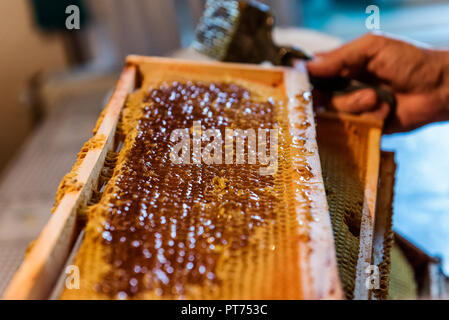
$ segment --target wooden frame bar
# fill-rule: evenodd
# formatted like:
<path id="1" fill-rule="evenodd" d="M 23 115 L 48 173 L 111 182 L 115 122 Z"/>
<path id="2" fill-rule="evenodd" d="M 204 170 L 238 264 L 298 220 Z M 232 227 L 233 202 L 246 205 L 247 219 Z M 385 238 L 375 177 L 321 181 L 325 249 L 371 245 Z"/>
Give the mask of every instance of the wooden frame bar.
<path id="1" fill-rule="evenodd" d="M 361 223 L 359 253 L 356 272 L 356 280 L 354 292 L 354 298 L 360 300 L 368 300 L 370 291 L 367 285 L 367 278 L 370 274 L 367 269 L 372 263 L 373 241 L 374 229 L 375 221 L 377 192 L 379 179 L 380 155 L 380 147 L 381 129 L 375 127 L 370 130 L 368 140 L 368 149 L 365 188 L 365 195 L 364 199 Z"/>
<path id="2" fill-rule="evenodd" d="M 394 152 L 381 151 L 381 157 L 378 192 L 377 194 L 376 213 L 373 238 L 373 254 L 372 261 L 373 265 L 378 266 L 383 262 L 388 262 L 390 259 L 390 250 L 389 246 L 393 241 L 392 221 L 393 209 L 394 189 L 396 165 L 394 158 L 395 157 Z M 389 274 L 379 268 L 379 282 L 386 281 L 381 278 L 386 278 L 389 282 Z M 371 299 L 377 299 L 375 294 L 371 291 Z M 383 297 L 381 295 L 380 299 L 386 299 L 385 293 L 382 293 Z"/>

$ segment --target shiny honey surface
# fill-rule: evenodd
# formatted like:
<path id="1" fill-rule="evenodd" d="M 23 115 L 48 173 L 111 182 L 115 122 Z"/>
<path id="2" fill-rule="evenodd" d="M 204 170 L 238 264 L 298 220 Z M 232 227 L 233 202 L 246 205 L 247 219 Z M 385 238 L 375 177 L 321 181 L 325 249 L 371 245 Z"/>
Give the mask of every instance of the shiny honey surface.
<path id="1" fill-rule="evenodd" d="M 120 153 L 118 163 L 99 203 L 92 207 L 90 215 L 101 215 L 101 222 L 94 231 L 89 223 L 87 229 L 89 241 L 101 248 L 101 259 L 106 263 L 95 283 L 89 282 L 98 294 L 115 299 L 139 298 L 151 291 L 151 297 L 170 298 L 190 298 L 203 289 L 234 293 L 239 290 L 237 283 L 226 283 L 228 278 L 243 276 L 256 267 L 272 275 L 266 278 L 267 284 L 254 284 L 254 289 L 269 292 L 271 283 L 277 282 L 282 290 L 278 293 L 301 298 L 298 243 L 304 231 L 299 230 L 298 216 L 294 195 L 299 186 L 292 183 L 292 175 L 290 145 L 297 145 L 288 134 L 288 123 L 282 101 L 256 96 L 243 86 L 230 83 L 188 81 L 164 83 L 134 95 L 125 108 L 124 124 L 134 123 L 125 132 L 128 137 L 124 148 Z M 189 128 L 191 133 L 195 121 L 201 121 L 201 130 L 216 129 L 223 133 L 227 129 L 279 129 L 279 170 L 274 175 L 260 175 L 260 169 L 263 165 L 259 163 L 206 164 L 202 163 L 174 164 L 169 156 L 175 143 L 169 139 L 174 129 Z M 296 171 L 302 181 L 312 177 L 307 162 L 303 161 L 303 169 Z M 126 120 L 126 111 L 133 108 L 140 111 L 135 121 Z M 82 262 L 90 247 L 86 244 L 81 250 L 77 260 Z M 300 190 L 304 197 L 304 210 L 309 210 L 307 192 Z M 277 270 L 285 259 L 292 261 L 282 270 Z M 245 160 L 250 155 L 245 147 Z M 203 149 L 208 141 L 201 141 Z M 293 275 L 293 279 L 286 279 L 287 275 Z M 191 156 L 195 156 L 192 147 Z"/>

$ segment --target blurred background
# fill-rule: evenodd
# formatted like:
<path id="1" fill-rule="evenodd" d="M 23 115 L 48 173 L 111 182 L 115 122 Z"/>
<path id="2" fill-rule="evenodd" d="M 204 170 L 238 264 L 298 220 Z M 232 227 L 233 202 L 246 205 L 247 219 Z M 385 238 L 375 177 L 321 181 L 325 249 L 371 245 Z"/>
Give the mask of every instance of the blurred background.
<path id="1" fill-rule="evenodd" d="M 82 144 L 90 137 L 92 128 L 116 80 L 127 54 L 181 56 L 194 38 L 194 29 L 204 7 L 205 0 L 1 0 L 0 5 L 0 93 L 0 252 L 0 294 L 21 260 L 27 244 L 36 237 L 48 219 L 57 186 L 63 175 L 69 171 Z M 383 149 L 395 151 L 398 165 L 394 204 L 394 229 L 422 255 L 422 259 L 435 262 L 441 272 L 449 273 L 449 138 L 449 123 L 441 123 L 428 126 L 410 133 L 385 136 L 382 142 Z M 266 0 L 275 13 L 277 28 L 274 36 L 278 42 L 294 43 L 312 51 L 331 49 L 368 31 L 365 25 L 367 5 L 375 4 L 380 8 L 380 30 L 397 34 L 443 49 L 449 49 L 449 1 L 427 0 Z M 66 6 L 75 4 L 80 8 L 81 21 L 80 30 L 66 30 Z"/>

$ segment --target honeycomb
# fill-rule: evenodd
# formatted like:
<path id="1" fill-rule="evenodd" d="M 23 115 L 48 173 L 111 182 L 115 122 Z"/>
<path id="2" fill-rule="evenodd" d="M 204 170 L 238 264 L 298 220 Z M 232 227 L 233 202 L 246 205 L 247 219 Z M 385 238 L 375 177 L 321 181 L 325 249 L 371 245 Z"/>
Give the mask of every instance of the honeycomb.
<path id="1" fill-rule="evenodd" d="M 325 117 L 317 117 L 317 139 L 324 183 L 334 235 L 338 267 L 344 291 L 347 299 L 352 299 L 355 285 L 356 269 L 359 250 L 359 238 L 364 197 L 368 148 L 367 144 L 369 131 L 372 127 L 363 123 Z"/>
<path id="2" fill-rule="evenodd" d="M 305 160 L 295 172 L 292 166 L 291 146 L 295 145 L 288 131 L 288 119 L 284 94 L 266 93 L 235 80 L 219 82 L 201 81 L 172 81 L 156 82 L 152 79 L 145 78 L 141 89 L 129 95 L 118 130 L 124 148 L 108 156 L 109 166 L 103 176 L 102 190 L 94 192 L 93 199 L 85 211 L 87 221 L 84 240 L 73 263 L 80 268 L 80 290 L 64 289 L 60 299 L 299 299 L 304 297 L 300 260 L 305 257 L 298 244 L 307 241 L 307 219 L 299 221 L 300 216 L 309 217 L 310 203 L 305 185 L 300 191 L 294 177 L 307 182 L 313 175 Z M 232 165 L 212 161 L 208 164 L 194 162 L 199 155 L 193 150 L 190 163 L 174 163 L 170 157 L 175 143 L 169 138 L 174 129 L 185 128 L 192 136 L 198 129 L 193 121 L 201 121 L 200 130 L 213 129 L 223 133 L 225 128 L 240 129 L 278 129 L 278 167 L 273 175 L 261 175 L 262 163 L 249 163 L 251 148 L 243 150 L 248 163 L 239 163 L 234 154 L 229 154 L 236 163 Z M 229 156 L 224 146 L 214 148 L 213 159 L 218 154 Z M 201 140 L 194 142 L 205 148 L 209 144 Z M 299 189 L 303 200 L 298 204 L 296 194 Z M 299 204 L 303 214 L 297 213 Z"/>
<path id="3" fill-rule="evenodd" d="M 415 273 L 413 267 L 410 263 L 405 255 L 397 244 L 394 244 L 391 249 L 391 276 L 389 280 L 389 289 L 388 300 L 415 300 L 419 298 L 418 291 L 418 286 L 416 280 Z"/>

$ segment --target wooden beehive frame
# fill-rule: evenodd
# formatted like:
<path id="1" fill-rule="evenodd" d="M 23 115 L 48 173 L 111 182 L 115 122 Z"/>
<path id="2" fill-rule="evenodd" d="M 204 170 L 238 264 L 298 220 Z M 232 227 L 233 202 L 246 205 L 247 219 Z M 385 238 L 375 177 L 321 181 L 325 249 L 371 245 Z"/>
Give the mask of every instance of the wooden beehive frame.
<path id="1" fill-rule="evenodd" d="M 250 65 L 180 61 L 171 59 L 130 56 L 127 62 L 116 88 L 104 112 L 99 126 L 91 140 L 96 142 L 96 147 L 88 150 L 78 167 L 76 171 L 76 179 L 80 187 L 63 194 L 55 209 L 54 213 L 38 238 L 31 247 L 24 260 L 5 293 L 4 299 L 47 299 L 66 262 L 77 235 L 76 221 L 78 209 L 82 206 L 86 205 L 97 183 L 107 152 L 111 150 L 114 144 L 114 136 L 117 123 L 128 94 L 134 90 L 139 79 L 138 66 L 142 63 L 156 63 L 164 65 L 168 68 L 174 68 L 178 67 L 185 70 L 186 65 L 196 68 L 215 68 L 215 72 L 229 68 L 238 72 L 240 77 L 255 80 L 268 74 L 266 69 Z M 311 291 L 305 295 L 309 298 L 342 298 L 342 290 L 338 275 L 332 233 L 322 181 L 314 128 L 312 110 L 310 105 L 307 109 L 307 116 L 312 124 L 306 133 L 311 148 L 315 151 L 313 156 L 308 159 L 310 165 L 316 174 L 320 186 L 311 195 L 313 202 L 312 208 L 317 219 L 311 223 L 310 240 L 307 244 L 311 252 L 309 260 L 308 274 L 312 280 Z M 304 68 L 301 73 L 292 69 L 276 68 L 271 70 L 277 74 L 282 72 L 287 92 L 296 95 L 301 88 L 296 81 L 307 81 Z"/>
<path id="2" fill-rule="evenodd" d="M 115 90 L 109 102 L 102 122 L 97 132 L 91 139 L 95 139 L 100 142 L 99 148 L 89 150 L 78 168 L 77 181 L 83 186 L 79 189 L 65 194 L 59 203 L 49 221 L 32 245 L 27 253 L 23 262 L 4 294 L 4 299 L 43 299 L 47 297 L 67 258 L 76 235 L 76 225 L 77 211 L 80 206 L 86 205 L 96 184 L 106 156 L 107 152 L 112 148 L 117 121 L 128 94 L 133 90 L 136 76 L 136 69 L 132 66 L 126 66 L 122 74 Z"/>
<path id="3" fill-rule="evenodd" d="M 385 262 L 386 271 L 379 268 L 379 285 L 388 285 L 389 279 L 389 273 L 390 251 L 394 236 L 392 228 L 393 202 L 396 165 L 393 152 L 381 151 L 381 158 L 379 178 L 379 183 L 376 207 L 376 213 L 373 237 L 373 255 L 372 260 L 374 265 L 378 266 Z M 383 290 L 382 297 L 377 297 L 372 291 L 371 298 L 374 299 L 385 299 L 389 289 L 379 288 Z"/>

